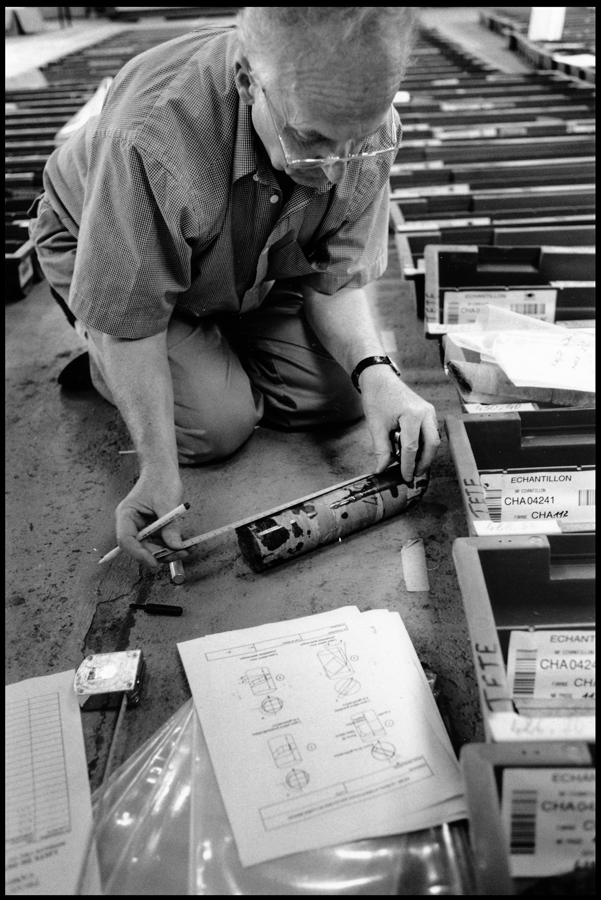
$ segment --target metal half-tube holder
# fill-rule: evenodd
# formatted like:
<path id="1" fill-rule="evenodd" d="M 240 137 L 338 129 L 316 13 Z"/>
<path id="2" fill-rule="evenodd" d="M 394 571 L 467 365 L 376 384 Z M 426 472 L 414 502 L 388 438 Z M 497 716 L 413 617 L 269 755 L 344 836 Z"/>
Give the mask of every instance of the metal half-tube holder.
<path id="1" fill-rule="evenodd" d="M 428 486 L 429 472 L 410 483 L 403 481 L 399 464 L 394 464 L 382 473 L 369 476 L 305 502 L 291 506 L 277 514 L 258 519 L 236 529 L 239 546 L 244 559 L 253 571 L 258 572 L 305 553 L 404 512 L 420 500 Z"/>

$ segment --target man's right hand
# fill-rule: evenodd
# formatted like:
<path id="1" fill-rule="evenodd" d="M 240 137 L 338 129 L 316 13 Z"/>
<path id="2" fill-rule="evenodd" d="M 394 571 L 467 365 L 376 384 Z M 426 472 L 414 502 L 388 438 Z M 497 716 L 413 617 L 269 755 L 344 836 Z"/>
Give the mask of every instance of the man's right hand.
<path id="1" fill-rule="evenodd" d="M 174 553 L 162 558 L 160 562 L 170 562 L 176 559 L 184 559 L 190 554 L 185 550 L 178 550 L 182 545 L 179 519 L 174 520 L 142 543 L 137 540 L 137 535 L 142 529 L 180 505 L 183 499 L 183 488 L 178 474 L 168 479 L 164 470 L 160 473 L 152 473 L 142 474 L 134 487 L 116 509 L 116 534 L 118 543 L 121 549 L 153 571 L 157 571 L 160 565 L 151 552 L 166 547 L 173 549 Z"/>

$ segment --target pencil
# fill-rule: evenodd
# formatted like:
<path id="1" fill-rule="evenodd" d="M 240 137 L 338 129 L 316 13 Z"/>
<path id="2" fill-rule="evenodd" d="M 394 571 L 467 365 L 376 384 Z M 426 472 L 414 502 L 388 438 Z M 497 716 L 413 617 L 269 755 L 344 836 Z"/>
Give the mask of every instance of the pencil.
<path id="1" fill-rule="evenodd" d="M 142 540 L 159 530 L 179 516 L 184 514 L 190 508 L 190 504 L 186 502 L 175 508 L 175 509 L 161 517 L 140 531 L 137 536 L 137 540 Z M 100 559 L 98 565 L 115 558 L 121 551 L 121 547 L 116 547 Z"/>

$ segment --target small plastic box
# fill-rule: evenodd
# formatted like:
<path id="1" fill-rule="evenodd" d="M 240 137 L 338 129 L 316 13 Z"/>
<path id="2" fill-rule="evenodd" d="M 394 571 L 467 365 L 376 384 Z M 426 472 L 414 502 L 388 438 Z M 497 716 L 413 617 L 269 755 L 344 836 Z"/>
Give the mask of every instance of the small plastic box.
<path id="1" fill-rule="evenodd" d="M 569 688 L 558 689 L 554 700 L 534 695 L 534 674 L 531 689 L 513 693 L 517 681 L 510 685 L 507 668 L 512 631 L 520 643 L 534 641 L 538 632 L 562 632 L 578 643 L 585 640 L 594 647 L 595 603 L 595 537 L 591 534 L 566 534 L 562 535 L 518 535 L 509 537 L 457 538 L 453 546 L 453 557 L 465 610 L 478 685 L 486 741 L 549 740 L 566 739 L 593 740 L 595 698 L 585 697 L 584 693 L 594 693 L 594 688 L 579 687 L 580 695 L 567 699 Z M 586 664 L 592 671 L 574 673 L 594 680 L 594 663 L 589 656 Z M 566 641 L 565 636 L 553 640 Z M 541 639 L 551 639 L 547 633 Z"/>
<path id="2" fill-rule="evenodd" d="M 470 744 L 463 747 L 460 754 L 460 764 L 464 783 L 468 813 L 470 841 L 473 853 L 477 895 L 512 895 L 521 893 L 538 882 L 536 893 L 543 894 L 539 879 L 546 876 L 529 877 L 513 877 L 511 859 L 512 841 L 517 842 L 519 850 L 533 852 L 534 848 L 525 846 L 525 821 L 517 822 L 516 832 L 512 835 L 503 820 L 502 811 L 504 775 L 508 770 L 565 769 L 588 769 L 594 779 L 594 748 L 583 742 L 569 742 L 495 744 Z M 580 869 L 571 875 L 565 874 L 558 876 L 563 882 L 575 878 L 570 887 L 564 883 L 564 890 L 549 890 L 547 894 L 590 893 L 590 890 L 576 890 L 576 881 L 588 878 L 587 871 Z M 540 836 L 536 833 L 531 836 L 540 843 Z M 566 835 L 573 839 L 573 831 Z M 559 829 L 556 837 L 561 841 Z"/>
<path id="3" fill-rule="evenodd" d="M 538 525 L 529 520 L 522 529 L 519 522 L 493 522 L 479 474 L 483 471 L 574 469 L 595 466 L 595 409 L 586 408 L 521 411 L 494 414 L 467 414 L 459 416 L 446 416 L 445 424 L 451 452 L 457 474 L 467 521 L 468 534 L 474 536 L 497 533 L 585 532 L 594 530 L 594 525 L 556 519 L 541 518 Z"/>

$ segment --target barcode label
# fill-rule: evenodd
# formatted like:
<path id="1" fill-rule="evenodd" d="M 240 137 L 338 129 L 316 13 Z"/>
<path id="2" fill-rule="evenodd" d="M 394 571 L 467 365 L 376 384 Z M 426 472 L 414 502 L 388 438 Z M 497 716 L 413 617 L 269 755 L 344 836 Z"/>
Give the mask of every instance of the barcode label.
<path id="1" fill-rule="evenodd" d="M 494 522 L 500 522 L 502 515 L 502 489 L 491 489 L 485 488 L 485 497 L 490 519 Z"/>
<path id="2" fill-rule="evenodd" d="M 527 303 L 521 304 L 510 304 L 509 307 L 510 311 L 511 311 L 525 315 L 536 317 L 542 317 L 546 315 L 547 311 L 547 306 L 543 303 Z"/>
<path id="3" fill-rule="evenodd" d="M 583 526 L 594 524 L 596 511 L 595 470 L 592 466 L 562 470 L 553 468 L 537 470 L 533 469 L 500 471 L 480 471 L 480 480 L 484 491 L 489 517 L 492 522 L 539 522 L 542 526 L 545 522 L 555 519 L 561 522 L 578 524 Z"/>
<path id="4" fill-rule="evenodd" d="M 444 325 L 470 324 L 475 321 L 488 304 L 513 312 L 554 323 L 556 310 L 557 290 L 544 288 L 529 290 L 517 289 L 511 290 L 491 289 L 460 290 L 456 291 L 442 290 L 442 316 Z"/>
<path id="5" fill-rule="evenodd" d="M 536 631 L 512 630 L 510 634 L 507 658 L 507 680 L 512 690 L 512 696 L 518 705 L 520 700 L 532 699 L 538 701 L 552 700 L 554 706 L 587 708 L 595 698 L 596 680 L 595 630 L 576 629 L 550 630 L 541 629 Z"/>
<path id="6" fill-rule="evenodd" d="M 596 506 L 596 498 L 595 500 L 596 490 L 594 489 L 587 490 L 580 490 L 578 493 L 578 506 Z"/>
<path id="7" fill-rule="evenodd" d="M 538 800 L 538 792 L 530 790 L 518 790 L 512 792 L 511 801 L 510 826 L 510 854 L 515 855 L 533 855 L 536 850 L 536 815 Z"/>
<path id="8" fill-rule="evenodd" d="M 595 865 L 595 769 L 591 766 L 528 766 L 525 761 L 520 768 L 506 764 L 501 773 L 501 819 L 509 845 L 509 861 L 511 874 L 514 878 L 529 877 L 548 877 L 566 873 L 578 867 Z"/>
<path id="9" fill-rule="evenodd" d="M 514 696 L 534 696 L 535 688 L 537 665 L 537 658 L 538 654 L 536 650 L 516 650 L 515 671 L 513 682 L 513 692 Z"/>

